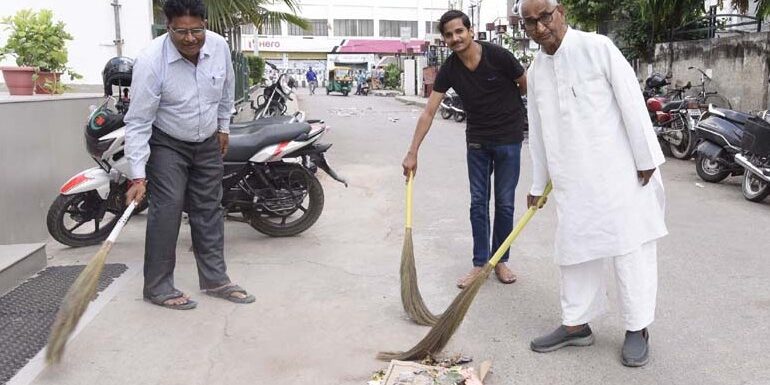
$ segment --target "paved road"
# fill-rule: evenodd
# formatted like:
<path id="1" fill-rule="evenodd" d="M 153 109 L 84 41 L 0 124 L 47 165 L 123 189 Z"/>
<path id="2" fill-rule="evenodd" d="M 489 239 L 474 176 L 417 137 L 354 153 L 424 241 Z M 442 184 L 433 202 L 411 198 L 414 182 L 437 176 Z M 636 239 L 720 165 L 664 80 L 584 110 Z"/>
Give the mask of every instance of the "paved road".
<path id="1" fill-rule="evenodd" d="M 428 329 L 411 324 L 403 315 L 399 299 L 398 268 L 403 232 L 403 180 L 399 166 L 420 111 L 385 97 L 300 95 L 300 104 L 311 118 L 324 118 L 333 128 L 325 140 L 335 143 L 328 156 L 332 166 L 351 181 L 349 189 L 323 176 L 326 199 L 325 211 L 315 226 L 301 236 L 287 239 L 268 239 L 242 223 L 226 222 L 226 253 L 232 278 L 258 295 L 257 304 L 242 307 L 200 295 L 186 228 L 180 238 L 176 283 L 201 302 L 196 311 L 176 312 L 148 305 L 141 300 L 141 271 L 135 274 L 69 347 L 64 365 L 45 371 L 35 384 L 364 384 L 372 372 L 386 366 L 373 358 L 378 350 L 408 348 L 419 340 Z M 552 206 L 537 215 L 512 249 L 512 266 L 519 274 L 519 281 L 507 287 L 492 279 L 484 286 L 446 351 L 474 356 L 477 362 L 493 359 L 493 372 L 487 384 L 770 384 L 770 327 L 770 266 L 766 232 L 770 227 L 770 202 L 759 204 L 743 201 L 737 179 L 716 186 L 699 182 L 692 163 L 672 160 L 662 167 L 668 195 L 668 222 L 671 233 L 659 246 L 660 281 L 658 319 L 651 329 L 652 361 L 645 369 L 627 369 L 618 360 L 624 333 L 618 315 L 614 311 L 593 324 L 597 344 L 588 348 L 570 348 L 548 354 L 535 354 L 528 349 L 529 340 L 559 324 L 558 271 L 551 258 L 555 213 Z M 464 124 L 437 119 L 422 152 L 415 187 L 414 238 L 420 284 L 429 307 L 440 312 L 456 296 L 455 279 L 470 269 L 471 239 L 467 216 L 469 198 L 464 157 Z M 131 222 L 109 259 L 140 266 L 143 249 L 144 217 L 140 216 Z M 50 243 L 51 264 L 82 263 L 96 248 L 70 249 Z M 516 213 L 523 212 L 525 188 L 530 184 L 530 162 L 525 151 Z"/>

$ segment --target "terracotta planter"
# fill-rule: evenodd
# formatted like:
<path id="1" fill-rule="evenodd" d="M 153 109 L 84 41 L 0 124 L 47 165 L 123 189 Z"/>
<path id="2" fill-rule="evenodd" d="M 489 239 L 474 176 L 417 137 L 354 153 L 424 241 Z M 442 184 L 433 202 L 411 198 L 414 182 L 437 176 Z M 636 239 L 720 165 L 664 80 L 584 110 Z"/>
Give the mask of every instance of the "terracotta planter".
<path id="1" fill-rule="evenodd" d="M 54 83 L 54 81 L 58 83 L 60 80 L 61 73 L 43 72 L 42 71 L 38 73 L 38 76 L 35 82 L 35 94 L 51 94 L 51 91 L 45 87 L 45 83 L 49 81 Z"/>
<path id="2" fill-rule="evenodd" d="M 33 95 L 34 85 L 32 78 L 35 69 L 32 67 L 0 67 L 3 73 L 5 83 L 11 95 Z"/>

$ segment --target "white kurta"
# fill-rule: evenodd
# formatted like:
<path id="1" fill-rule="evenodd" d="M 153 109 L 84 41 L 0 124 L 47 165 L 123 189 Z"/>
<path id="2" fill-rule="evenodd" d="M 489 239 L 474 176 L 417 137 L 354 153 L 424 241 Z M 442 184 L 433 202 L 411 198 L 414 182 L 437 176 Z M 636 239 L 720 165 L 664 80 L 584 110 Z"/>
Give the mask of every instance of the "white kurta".
<path id="1" fill-rule="evenodd" d="M 555 246 L 556 262 L 561 265 L 570 265 L 606 257 L 624 255 L 636 250 L 643 244 L 668 234 L 663 217 L 665 200 L 660 170 L 656 171 L 649 184 L 643 187 L 637 177 L 637 170 L 655 169 L 665 161 L 653 130 L 635 74 L 626 60 L 610 40 L 604 36 L 569 29 L 556 53 L 551 56 L 540 50 L 528 71 L 529 145 L 533 163 L 533 184 L 530 193 L 541 196 L 549 178 L 553 181 L 552 197 L 556 204 L 558 220 Z"/>

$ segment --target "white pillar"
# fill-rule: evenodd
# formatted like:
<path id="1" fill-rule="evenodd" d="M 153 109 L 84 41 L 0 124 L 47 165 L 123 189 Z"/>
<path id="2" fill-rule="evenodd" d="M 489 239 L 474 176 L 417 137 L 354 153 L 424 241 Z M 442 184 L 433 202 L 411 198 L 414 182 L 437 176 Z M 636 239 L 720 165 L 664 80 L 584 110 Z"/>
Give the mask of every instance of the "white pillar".
<path id="1" fill-rule="evenodd" d="M 416 68 L 416 61 L 412 59 L 407 59 L 409 60 L 404 60 L 404 94 L 408 96 L 413 96 L 417 95 L 416 83 L 417 79 Z"/>

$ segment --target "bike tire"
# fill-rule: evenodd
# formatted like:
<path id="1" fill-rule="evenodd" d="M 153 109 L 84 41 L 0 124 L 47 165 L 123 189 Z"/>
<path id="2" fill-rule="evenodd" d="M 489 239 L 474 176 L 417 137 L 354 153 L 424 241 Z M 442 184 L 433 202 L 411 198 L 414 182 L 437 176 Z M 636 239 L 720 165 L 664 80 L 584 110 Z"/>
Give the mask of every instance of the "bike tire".
<path id="1" fill-rule="evenodd" d="M 108 205 L 107 200 L 101 200 L 95 190 L 81 193 L 69 195 L 60 194 L 53 202 L 48 211 L 46 221 L 49 234 L 57 241 L 65 245 L 73 247 L 81 247 L 99 244 L 107 238 L 119 219 L 120 213 L 113 213 L 115 217 L 106 224 L 100 226 L 100 230 L 87 234 L 75 234 L 70 230 L 67 229 L 64 223 L 65 215 L 70 214 L 66 211 L 74 204 L 77 204 L 78 200 L 87 199 L 99 199 L 103 205 Z"/>
<path id="2" fill-rule="evenodd" d="M 443 119 L 447 120 L 453 117 L 453 111 L 450 110 L 445 108 L 441 108 L 440 114 Z"/>
<path id="3" fill-rule="evenodd" d="M 710 183 L 718 183 L 724 180 L 730 175 L 730 171 L 726 170 L 717 163 L 713 161 L 699 152 L 696 157 L 696 172 L 701 179 Z"/>
<path id="4" fill-rule="evenodd" d="M 745 199 L 754 202 L 762 202 L 770 193 L 770 183 L 761 180 L 755 175 L 746 169 L 741 185 L 741 189 Z M 756 182 L 756 187 L 754 186 Z"/>
<path id="5" fill-rule="evenodd" d="M 457 122 L 461 122 L 465 121 L 466 117 L 466 115 L 465 113 L 461 113 L 455 112 L 454 115 L 454 120 Z"/>
<path id="6" fill-rule="evenodd" d="M 306 217 L 294 224 L 284 227 L 277 227 L 274 223 L 265 220 L 259 215 L 253 215 L 249 222 L 252 227 L 259 232 L 272 237 L 288 237 L 297 235 L 305 231 L 313 225 L 318 219 L 323 211 L 324 203 L 324 194 L 322 185 L 315 176 L 308 172 L 307 174 L 308 180 L 308 190 L 309 202 L 308 213 Z"/>

